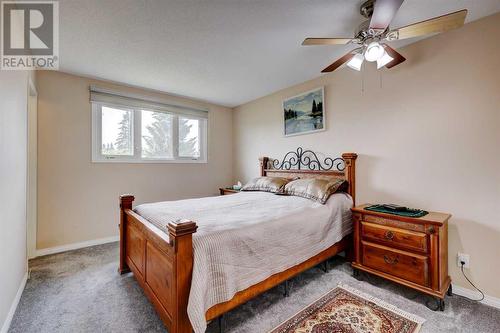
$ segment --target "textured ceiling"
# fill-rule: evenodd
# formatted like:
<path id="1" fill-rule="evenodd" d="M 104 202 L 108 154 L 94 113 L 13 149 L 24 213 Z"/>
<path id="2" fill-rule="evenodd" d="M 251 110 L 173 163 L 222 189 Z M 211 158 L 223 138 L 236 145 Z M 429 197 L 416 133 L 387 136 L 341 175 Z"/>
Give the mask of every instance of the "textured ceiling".
<path id="1" fill-rule="evenodd" d="M 364 19 L 359 13 L 359 4 L 364 1 L 341 0 L 91 0 L 60 0 L 60 71 L 108 80 L 194 98 L 226 106 L 235 106 L 303 81 L 319 76 L 321 69 L 353 47 L 346 46 L 301 47 L 300 43 L 306 37 L 352 37 L 354 30 Z M 395 17 L 392 27 L 397 27 L 465 8 L 469 9 L 468 22 L 500 11 L 500 0 L 406 0 Z"/>

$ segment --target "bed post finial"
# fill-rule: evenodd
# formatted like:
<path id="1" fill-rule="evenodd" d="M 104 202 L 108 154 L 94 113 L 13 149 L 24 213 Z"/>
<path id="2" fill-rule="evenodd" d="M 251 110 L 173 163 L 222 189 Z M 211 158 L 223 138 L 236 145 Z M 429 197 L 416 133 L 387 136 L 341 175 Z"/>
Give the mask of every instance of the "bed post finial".
<path id="1" fill-rule="evenodd" d="M 119 196 L 120 208 L 120 221 L 119 225 L 120 243 L 120 254 L 119 269 L 119 273 L 122 274 L 129 272 L 130 270 L 126 262 L 126 236 L 125 229 L 127 221 L 127 216 L 124 211 L 132 209 L 132 204 L 135 198 L 133 195 L 128 194 L 124 194 Z"/>
<path id="2" fill-rule="evenodd" d="M 348 188 L 348 192 L 351 196 L 353 199 L 353 204 L 355 205 L 356 190 L 355 183 L 355 163 L 358 156 L 356 153 L 343 153 L 342 156 L 343 159 L 346 167 L 345 172 L 345 177 L 348 182 L 349 187 Z"/>
<path id="3" fill-rule="evenodd" d="M 120 195 L 120 205 L 121 209 L 132 209 L 132 203 L 135 199 L 135 197 L 133 195 L 129 194 L 122 194 L 124 195 Z"/>
<path id="4" fill-rule="evenodd" d="M 261 157 L 259 158 L 260 166 L 260 175 L 262 176 L 266 176 L 266 172 L 265 170 L 267 169 L 269 158 L 267 157 Z"/>
<path id="5" fill-rule="evenodd" d="M 189 242 L 191 242 L 192 234 L 196 232 L 197 228 L 198 228 L 195 222 L 188 220 L 178 220 L 174 222 L 169 222 L 167 226 L 170 238 L 170 243 L 174 248 L 177 253 L 178 246 L 180 242 L 186 238 L 185 236 L 189 236 Z"/>

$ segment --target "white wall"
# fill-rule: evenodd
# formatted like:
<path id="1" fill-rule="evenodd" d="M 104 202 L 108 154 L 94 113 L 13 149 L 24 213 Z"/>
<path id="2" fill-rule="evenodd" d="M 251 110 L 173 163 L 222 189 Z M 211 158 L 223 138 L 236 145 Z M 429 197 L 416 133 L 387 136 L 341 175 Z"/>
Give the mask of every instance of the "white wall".
<path id="1" fill-rule="evenodd" d="M 20 71 L 6 71 L 0 70 L 0 216 L 0 265 L 1 269 L 0 280 L 0 326 L 4 331 L 7 327 L 11 319 L 13 307 L 12 306 L 27 271 L 26 246 L 26 186 L 27 164 L 27 92 L 29 73 Z"/>
<path id="2" fill-rule="evenodd" d="M 390 70 L 377 71 L 372 63 L 363 74 L 347 68 L 286 89 L 236 108 L 233 118 L 235 179 L 245 181 L 258 174 L 258 156 L 280 157 L 286 152 L 300 146 L 330 155 L 338 155 L 343 152 L 356 152 L 360 155 L 357 165 L 357 202 L 392 202 L 414 207 L 453 213 L 449 230 L 449 266 L 453 282 L 469 288 L 456 265 L 456 252 L 469 253 L 471 260 L 469 274 L 476 283 L 492 296 L 500 297 L 500 285 L 496 279 L 500 274 L 499 246 L 500 242 L 500 222 L 498 210 L 500 206 L 500 70 L 499 64 L 500 44 L 490 38 L 500 34 L 500 13 L 469 24 L 460 29 L 438 35 L 403 48 L 400 52 L 409 60 Z M 283 138 L 282 99 L 325 85 L 325 102 L 327 117 L 327 130 L 321 133 Z M 318 64 L 318 72 L 327 64 Z M 364 92 L 361 87 L 364 75 Z"/>

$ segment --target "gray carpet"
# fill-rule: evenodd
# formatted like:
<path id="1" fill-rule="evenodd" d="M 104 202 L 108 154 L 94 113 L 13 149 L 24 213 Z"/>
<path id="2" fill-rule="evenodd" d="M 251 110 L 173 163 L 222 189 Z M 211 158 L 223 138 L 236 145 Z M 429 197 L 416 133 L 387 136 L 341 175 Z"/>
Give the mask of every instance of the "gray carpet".
<path id="1" fill-rule="evenodd" d="M 166 332 L 164 326 L 131 274 L 121 276 L 117 273 L 118 253 L 118 243 L 113 243 L 34 259 L 30 263 L 31 275 L 16 312 L 9 333 L 49 332 Z M 404 310 L 418 315 L 426 319 L 421 332 L 500 332 L 500 310 L 470 301 L 458 296 L 454 296 L 446 300 L 446 310 L 442 312 L 431 311 L 424 305 L 428 298 L 410 290 L 371 276 L 364 276 L 362 281 L 352 278 L 350 266 L 340 258 L 335 258 L 329 261 L 330 270 L 327 274 L 316 267 L 291 280 L 290 296 L 286 299 L 282 295 L 282 287 L 277 287 L 232 311 L 226 315 L 226 332 L 244 332 L 253 333 L 266 332 L 291 316 L 333 288 L 340 282 L 375 296 Z M 217 332 L 218 326 L 216 320 L 209 325 L 207 332 Z"/>

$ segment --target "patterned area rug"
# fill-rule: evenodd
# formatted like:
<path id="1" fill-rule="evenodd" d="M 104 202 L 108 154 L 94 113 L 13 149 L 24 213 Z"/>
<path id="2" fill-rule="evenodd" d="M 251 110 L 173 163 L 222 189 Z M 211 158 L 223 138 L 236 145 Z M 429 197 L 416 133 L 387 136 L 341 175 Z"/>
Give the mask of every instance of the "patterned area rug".
<path id="1" fill-rule="evenodd" d="M 397 333 L 417 333 L 425 320 L 415 315 L 403 311 L 387 303 L 344 285 L 340 285 L 271 331 L 269 333 Z"/>

